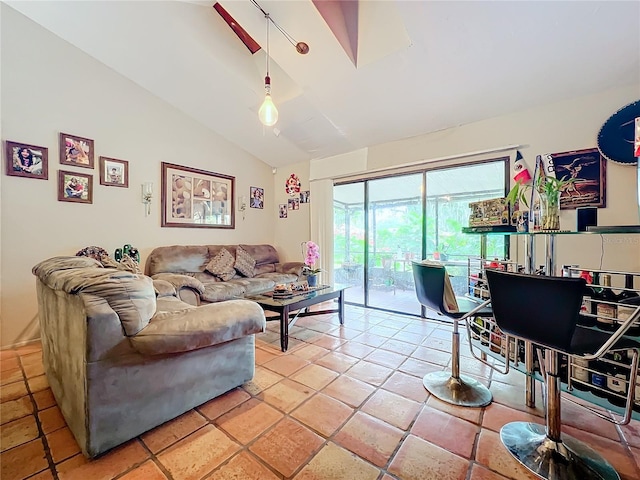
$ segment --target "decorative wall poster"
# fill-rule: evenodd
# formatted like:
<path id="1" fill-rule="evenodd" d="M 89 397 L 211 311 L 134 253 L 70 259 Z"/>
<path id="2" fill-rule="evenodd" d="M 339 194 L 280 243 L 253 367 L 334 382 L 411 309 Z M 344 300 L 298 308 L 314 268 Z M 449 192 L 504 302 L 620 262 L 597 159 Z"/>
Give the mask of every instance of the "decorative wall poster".
<path id="1" fill-rule="evenodd" d="M 162 227 L 169 227 L 231 228 L 235 228 L 234 196 L 235 184 L 235 177 L 168 163 L 162 162 Z"/>
<path id="2" fill-rule="evenodd" d="M 250 208 L 264 209 L 264 189 L 257 187 L 250 187 Z"/>
<path id="3" fill-rule="evenodd" d="M 300 203 L 310 203 L 310 191 L 301 191 L 300 194 Z"/>
<path id="4" fill-rule="evenodd" d="M 279 218 L 284 219 L 282 218 L 287 218 L 287 204 L 280 204 L 279 207 Z"/>
<path id="5" fill-rule="evenodd" d="M 580 207 L 606 207 L 606 167 L 604 158 L 596 147 L 582 150 L 550 154 L 556 179 L 574 179 L 574 182 L 567 186 L 562 193 L 560 199 L 560 209 L 574 209 Z"/>
<path id="6" fill-rule="evenodd" d="M 301 189 L 301 183 L 298 176 L 293 172 L 286 181 L 285 186 L 285 190 L 288 195 L 292 197 L 299 194 Z"/>

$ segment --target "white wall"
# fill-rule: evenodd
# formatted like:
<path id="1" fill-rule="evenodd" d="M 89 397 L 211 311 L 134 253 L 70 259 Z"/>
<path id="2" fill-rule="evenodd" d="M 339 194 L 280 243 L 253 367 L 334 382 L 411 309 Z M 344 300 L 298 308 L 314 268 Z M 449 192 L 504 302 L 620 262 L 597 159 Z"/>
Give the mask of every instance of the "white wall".
<path id="1" fill-rule="evenodd" d="M 1 95 L 2 139 L 49 147 L 49 181 L 0 175 L 1 232 L 0 243 L 1 286 L 0 345 L 7 346 L 38 337 L 35 280 L 30 270 L 37 262 L 56 255 L 73 255 L 84 246 L 97 245 L 111 252 L 127 242 L 139 248 L 144 259 L 154 246 L 175 244 L 274 243 L 274 226 L 277 216 L 269 206 L 275 204 L 272 168 L 233 145 L 185 115 L 5 5 L 1 4 Z M 236 176 L 236 197 L 241 194 L 249 197 L 249 186 L 265 187 L 265 210 L 247 208 L 245 221 L 236 211 L 236 229 L 160 228 L 160 165 L 163 161 Z M 95 140 L 96 166 L 93 170 L 59 165 L 58 135 L 61 131 Z M 57 202 L 57 173 L 59 169 L 93 174 L 94 196 L 92 205 Z M 129 189 L 99 185 L 98 159 L 101 155 L 130 161 Z M 156 194 L 151 207 L 151 216 L 145 217 L 141 198 L 141 182 L 153 181 Z"/>
<path id="2" fill-rule="evenodd" d="M 596 136 L 604 121 L 618 109 L 640 98 L 640 85 L 637 84 L 563 102 L 540 106 L 536 108 L 424 135 L 368 147 L 365 167 L 362 161 L 343 162 L 344 156 L 312 161 L 312 178 L 335 178 L 349 174 L 359 175 L 367 171 L 397 167 L 417 162 L 422 162 L 512 145 L 524 145 L 520 150 L 532 171 L 538 154 L 562 152 L 596 147 Z M 640 271 L 640 235 L 575 235 L 558 237 L 557 263 L 579 264 L 585 267 L 629 271 Z M 607 206 L 598 210 L 598 225 L 639 225 L 640 221 L 638 213 L 636 167 L 606 162 Z M 562 210 L 561 215 L 561 229 L 576 230 L 576 215 L 574 210 Z M 537 264 L 544 264 L 544 242 L 539 240 L 537 247 Z M 512 251 L 523 262 L 521 241 L 512 240 Z"/>

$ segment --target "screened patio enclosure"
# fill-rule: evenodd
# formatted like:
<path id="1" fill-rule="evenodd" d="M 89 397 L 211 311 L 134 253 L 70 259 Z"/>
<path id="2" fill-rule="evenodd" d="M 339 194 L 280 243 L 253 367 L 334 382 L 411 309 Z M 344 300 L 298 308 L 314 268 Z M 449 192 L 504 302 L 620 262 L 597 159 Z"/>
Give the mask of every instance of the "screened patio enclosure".
<path id="1" fill-rule="evenodd" d="M 398 312 L 419 315 L 421 310 L 415 295 L 411 262 L 423 259 L 439 259 L 445 263 L 457 294 L 464 294 L 467 290 L 467 274 L 468 258 L 480 256 L 480 236 L 462 234 L 462 227 L 468 226 L 469 202 L 505 196 L 507 158 L 489 162 L 436 169 L 412 173 L 334 185 L 334 282 L 352 285 L 345 292 L 346 301 L 354 304 Z M 501 258 L 505 256 L 505 237 L 488 237 L 487 256 Z"/>

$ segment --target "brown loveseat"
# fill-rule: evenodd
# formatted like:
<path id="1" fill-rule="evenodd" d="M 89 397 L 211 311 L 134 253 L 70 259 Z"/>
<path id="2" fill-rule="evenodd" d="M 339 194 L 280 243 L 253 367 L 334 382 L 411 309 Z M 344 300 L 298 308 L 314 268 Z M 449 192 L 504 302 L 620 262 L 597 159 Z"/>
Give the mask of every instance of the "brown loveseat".
<path id="1" fill-rule="evenodd" d="M 252 379 L 255 366 L 255 334 L 265 330 L 266 323 L 263 311 L 255 302 L 236 300 L 196 307 L 180 301 L 173 286 L 163 281 L 103 266 L 96 260 L 86 257 L 56 257 L 41 262 L 32 269 L 36 280 L 45 373 L 59 407 L 72 433 L 86 456 L 93 457 Z"/>
<path id="2" fill-rule="evenodd" d="M 155 279 L 167 281 L 176 287 L 179 297 L 184 301 L 194 305 L 224 301 L 271 289 L 277 284 L 296 281 L 301 276 L 304 263 L 298 262 L 280 263 L 278 253 L 272 245 L 240 245 L 165 246 L 154 249 L 146 260 L 145 273 Z M 212 260 L 220 256 L 223 249 L 230 253 L 229 260 L 233 265 L 227 280 L 210 272 Z M 256 264 L 246 269 L 238 265 L 239 255 L 251 258 Z"/>

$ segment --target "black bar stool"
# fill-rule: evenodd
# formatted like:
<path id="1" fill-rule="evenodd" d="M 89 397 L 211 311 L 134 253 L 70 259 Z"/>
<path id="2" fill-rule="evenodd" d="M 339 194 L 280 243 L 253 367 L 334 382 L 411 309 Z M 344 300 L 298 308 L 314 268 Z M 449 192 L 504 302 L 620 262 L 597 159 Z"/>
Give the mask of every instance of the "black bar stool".
<path id="1" fill-rule="evenodd" d="M 432 372 L 424 376 L 423 385 L 429 392 L 442 401 L 455 405 L 469 407 L 480 407 L 488 405 L 492 400 L 492 395 L 488 388 L 478 381 L 468 376 L 459 375 L 460 353 L 459 322 L 475 315 L 486 316 L 492 316 L 491 309 L 487 307 L 489 301 L 479 304 L 465 297 L 455 297 L 459 312 L 448 312 L 444 304 L 445 276 L 446 271 L 444 266 L 412 262 L 416 294 L 421 305 L 451 320 L 453 324 L 452 343 L 452 366 L 450 375 L 447 371 Z"/>
<path id="2" fill-rule="evenodd" d="M 545 388 L 546 426 L 525 422 L 512 422 L 503 426 L 500 433 L 502 443 L 517 460 L 538 476 L 551 480 L 564 480 L 619 479 L 617 472 L 604 458 L 584 443 L 561 432 L 561 380 L 558 373 L 558 353 L 582 357 L 588 360 L 601 357 L 608 350 L 638 348 L 639 343 L 622 335 L 630 321 L 613 334 L 577 325 L 583 295 L 586 291 L 584 279 L 519 274 L 487 269 L 486 273 L 494 317 L 499 328 L 507 335 L 530 341 L 545 349 L 544 355 L 546 368 L 542 368 Z M 629 388 L 625 418 L 620 424 L 629 423 L 634 388 Z M 631 367 L 631 378 L 635 378 L 638 362 L 638 353 L 636 349 Z M 602 418 L 614 421 L 600 414 Z M 632 318 L 638 317 L 639 310 Z"/>

